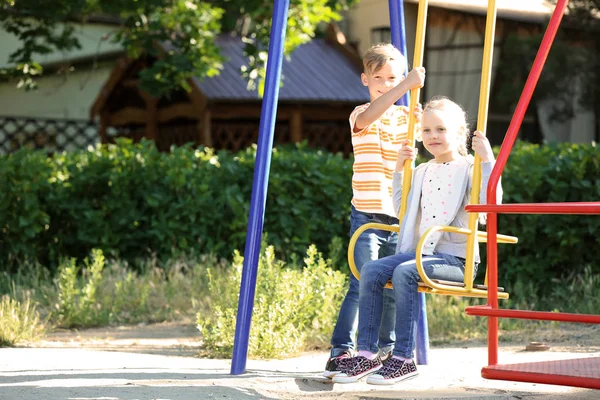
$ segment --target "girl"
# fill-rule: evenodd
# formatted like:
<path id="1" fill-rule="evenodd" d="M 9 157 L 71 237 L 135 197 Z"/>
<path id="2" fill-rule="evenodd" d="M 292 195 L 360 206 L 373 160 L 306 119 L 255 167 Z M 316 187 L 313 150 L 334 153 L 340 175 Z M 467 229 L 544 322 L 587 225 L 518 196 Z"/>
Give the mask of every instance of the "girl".
<path id="1" fill-rule="evenodd" d="M 421 123 L 423 145 L 435 158 L 415 168 L 406 213 L 403 219 L 395 255 L 366 263 L 362 268 L 359 291 L 358 355 L 340 361 L 340 372 L 333 377 L 333 382 L 342 383 L 354 382 L 368 374 L 367 383 L 384 385 L 392 384 L 418 374 L 413 358 L 418 315 L 418 283 L 420 279 L 415 264 L 415 250 L 418 240 L 425 231 L 434 225 L 468 226 L 468 214 L 464 209 L 469 200 L 472 184 L 472 168 L 474 160 L 467 150 L 467 141 L 469 133 L 464 110 L 457 104 L 445 97 L 436 97 L 429 101 L 424 108 Z M 430 278 L 462 282 L 464 278 L 467 236 L 453 233 L 436 232 L 425 245 L 423 256 L 424 269 Z M 378 330 L 381 323 L 384 285 L 391 279 L 396 308 L 396 341 L 393 351 L 393 356 L 383 363 L 378 355 Z M 482 186 L 480 202 L 485 203 L 485 190 L 494 162 L 494 156 L 488 140 L 482 132 L 475 131 L 472 141 L 472 148 L 482 160 Z M 399 151 L 393 179 L 394 204 L 397 213 L 401 205 L 403 166 L 406 161 L 416 159 L 417 151 L 407 139 Z M 476 247 L 475 261 L 479 263 L 479 255 Z"/>

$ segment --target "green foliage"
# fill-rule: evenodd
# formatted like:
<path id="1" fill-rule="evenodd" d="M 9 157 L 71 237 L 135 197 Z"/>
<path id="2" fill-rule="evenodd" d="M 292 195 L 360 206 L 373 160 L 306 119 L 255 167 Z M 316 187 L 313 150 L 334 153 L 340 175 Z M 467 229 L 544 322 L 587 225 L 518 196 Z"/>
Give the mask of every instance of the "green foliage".
<path id="1" fill-rule="evenodd" d="M 600 110 L 597 99 L 600 98 L 600 20 L 598 16 L 600 12 L 600 0 L 570 0 L 568 4 L 568 12 L 564 16 L 541 75 L 534 94 L 534 100 L 551 99 L 553 108 L 552 119 L 563 120 L 572 118 L 579 107 L 595 112 L 596 116 L 600 115 Z M 544 31 L 525 36 L 517 34 L 510 34 L 503 44 L 497 78 L 501 83 L 495 99 L 497 109 L 509 112 L 514 108 L 515 102 L 524 85 L 543 37 Z M 555 5 L 558 0 L 551 0 Z M 515 60 L 524 60 L 516 63 Z"/>
<path id="2" fill-rule="evenodd" d="M 140 84 L 143 89 L 158 97 L 180 89 L 190 90 L 188 80 L 193 77 L 201 78 L 218 74 L 223 60 L 214 40 L 215 36 L 221 32 L 223 23 L 226 32 L 237 31 L 247 44 L 245 50 L 249 58 L 249 67 L 242 72 L 252 86 L 261 81 L 264 76 L 274 3 L 268 2 L 237 0 L 223 0 L 207 2 L 196 0 L 141 0 L 131 1 L 109 0 L 104 1 L 90 0 L 75 1 L 63 0 L 46 0 L 41 6 L 38 0 L 21 0 L 0 2 L 0 24 L 8 32 L 16 36 L 22 45 L 10 55 L 8 63 L 15 66 L 0 69 L 0 80 L 18 80 L 18 85 L 29 89 L 35 87 L 35 78 L 42 73 L 42 68 L 37 61 L 42 56 L 55 52 L 66 52 L 82 48 L 76 33 L 77 24 L 85 23 L 92 16 L 102 15 L 115 17 L 120 23 L 114 35 L 105 39 L 121 44 L 132 58 L 149 55 L 160 59 L 140 72 Z M 291 0 L 289 8 L 288 21 L 284 51 L 289 55 L 297 47 L 314 37 L 318 24 L 340 18 L 340 12 L 347 9 L 356 0 Z"/>
<path id="3" fill-rule="evenodd" d="M 275 259 L 274 247 L 270 246 L 261 252 L 258 265 L 256 292 L 249 343 L 249 356 L 265 358 L 285 357 L 297 354 L 306 348 L 310 340 L 315 342 L 315 336 L 320 336 L 326 340 L 330 337 L 344 292 L 346 276 L 330 268 L 330 261 L 325 261 L 313 245 L 308 249 L 303 268 L 287 268 L 285 263 Z M 233 271 L 210 271 L 210 280 L 209 289 L 213 302 L 212 310 L 204 310 L 198 313 L 197 319 L 198 327 L 202 335 L 203 343 L 212 356 L 229 356 L 233 348 L 236 318 L 243 265 L 243 257 L 236 251 L 233 263 Z"/>
<path id="4" fill-rule="evenodd" d="M 57 154 L 48 159 L 41 153 L 21 151 L 0 159 L 0 178 L 4 189 L 0 193 L 0 228 L 4 233 L 0 239 L 6 251 L 0 254 L 0 264 L 7 268 L 27 259 L 37 260 L 50 267 L 57 264 L 59 257 L 84 259 L 94 247 L 103 250 L 105 254 L 133 262 L 137 259 L 146 259 L 153 254 L 165 259 L 181 252 L 213 253 L 225 257 L 244 247 L 256 150 L 252 147 L 237 154 L 222 152 L 216 153 L 209 149 L 192 150 L 188 147 L 175 148 L 168 154 L 158 152 L 151 141 L 136 145 L 124 140 L 115 145 L 71 153 Z M 270 240 L 286 257 L 301 256 L 311 243 L 326 249 L 336 237 L 347 237 L 349 221 L 350 178 L 351 162 L 339 156 L 301 146 L 278 149 L 273 153 L 265 225 Z"/>
<path id="5" fill-rule="evenodd" d="M 36 260 L 53 269 L 61 258 L 85 258 L 96 247 L 109 257 L 118 258 L 139 270 L 142 261 L 153 257 L 163 261 L 181 254 L 212 254 L 226 258 L 235 250 L 242 250 L 245 243 L 256 149 L 251 147 L 236 154 L 208 149 L 175 148 L 169 153 L 159 153 L 151 142 L 136 144 L 121 140 L 118 144 L 71 153 L 56 154 L 48 159 L 43 153 L 24 150 L 0 158 L 0 245 L 0 269 L 14 271 L 17 265 Z M 292 262 L 302 257 L 310 244 L 329 251 L 335 268 L 345 270 L 350 211 L 352 160 L 310 148 L 303 144 L 275 149 L 272 156 L 264 229 L 279 258 Z M 550 215 L 500 215 L 499 221 L 500 232 L 520 237 L 517 245 L 500 245 L 500 282 L 510 290 L 519 279 L 532 280 L 546 285 L 571 273 L 581 274 L 589 264 L 597 274 L 599 266 L 591 249 L 598 248 L 600 220 L 594 217 Z M 568 144 L 536 145 L 518 143 L 510 157 L 502 180 L 505 203 L 597 201 L 600 196 L 600 159 L 597 145 Z"/>
<path id="6" fill-rule="evenodd" d="M 41 338 L 48 327 L 61 326 L 60 299 L 70 298 L 80 311 L 78 318 L 82 328 L 101 325 L 130 324 L 197 319 L 203 329 L 203 354 L 213 357 L 230 357 L 233 342 L 242 260 L 238 253 L 234 263 L 219 261 L 214 256 L 182 256 L 162 264 L 155 258 L 146 260 L 140 273 L 132 272 L 124 262 L 107 260 L 99 276 L 90 284 L 89 266 L 73 267 L 68 260 L 60 267 L 61 271 L 79 269 L 79 274 L 66 273 L 62 280 L 49 278 L 48 271 L 38 266 L 25 266 L 12 276 L 0 274 L 0 345 L 12 345 Z M 345 276 L 331 268 L 331 260 L 324 261 L 315 248 L 310 247 L 303 266 L 274 260 L 272 247 L 261 253 L 251 338 L 253 357 L 285 357 L 302 349 L 327 347 L 345 288 Z M 552 289 L 540 291 L 537 280 L 518 280 L 511 290 L 511 299 L 502 302 L 503 307 L 534 310 L 555 310 L 595 314 L 600 314 L 600 304 L 596 295 L 600 289 L 600 280 L 590 265 L 580 274 L 571 274 L 559 282 L 552 282 Z M 484 338 L 486 334 L 486 319 L 467 316 L 464 312 L 466 306 L 481 304 L 484 300 L 435 295 L 427 297 L 429 331 L 432 344 Z M 510 332 L 537 329 L 538 323 L 511 319 L 499 319 L 500 327 L 508 337 Z M 95 287 L 95 306 L 81 308 L 86 291 L 86 287 Z M 289 323 L 296 325 L 288 331 Z"/>
<path id="7" fill-rule="evenodd" d="M 20 302 L 6 295 L 0 297 L 0 347 L 7 346 L 11 346 L 23 341 L 30 341 L 38 338 L 44 335 L 45 327 L 41 321 L 35 307 L 28 298 L 24 302 Z"/>
<path id="8" fill-rule="evenodd" d="M 83 276 L 79 277 L 79 269 L 74 259 L 72 259 L 60 266 L 58 273 L 58 312 L 60 325 L 68 328 L 73 327 L 101 325 L 108 322 L 101 317 L 101 310 L 97 301 L 96 294 L 98 288 L 102 281 L 102 271 L 105 265 L 105 261 L 103 253 L 99 250 L 93 251 L 91 261 L 85 260 L 86 267 L 83 271 Z"/>
<path id="9" fill-rule="evenodd" d="M 41 152 L 20 151 L 7 158 L 0 158 L 0 243 L 2 263 L 15 263 L 18 259 L 21 263 L 28 258 L 35 259 L 37 254 L 44 251 L 40 246 L 44 246 L 40 240 L 49 227 L 50 218 L 44 206 L 45 198 L 50 190 L 49 180 L 54 167 L 46 155 Z"/>
<path id="10" fill-rule="evenodd" d="M 550 287 L 553 279 L 560 279 L 572 273 L 583 274 L 585 267 L 592 264 L 596 273 L 600 272 L 594 250 L 600 243 L 597 233 L 600 229 L 600 219 L 596 216 L 564 215 L 500 215 L 499 220 L 499 231 L 520 237 L 517 245 L 501 245 L 499 267 L 500 283 L 509 286 L 518 280 L 535 281 L 538 290 L 543 291 L 545 287 Z M 520 143 L 513 149 L 502 180 L 505 203 L 536 203 L 559 202 L 596 201 L 600 198 L 600 162 L 599 151 L 596 145 L 564 144 L 537 145 Z"/>

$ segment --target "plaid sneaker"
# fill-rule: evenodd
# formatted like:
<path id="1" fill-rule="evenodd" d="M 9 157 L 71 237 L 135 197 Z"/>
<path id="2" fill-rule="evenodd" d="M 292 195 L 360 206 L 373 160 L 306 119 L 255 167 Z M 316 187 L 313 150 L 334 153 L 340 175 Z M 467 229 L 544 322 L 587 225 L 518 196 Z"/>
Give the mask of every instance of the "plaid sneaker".
<path id="1" fill-rule="evenodd" d="M 402 360 L 392 357 L 386 361 L 382 368 L 375 374 L 368 377 L 367 382 L 368 384 L 383 385 L 390 385 L 409 378 L 416 376 L 418 373 L 414 360 Z"/>
<path id="2" fill-rule="evenodd" d="M 323 376 L 327 378 L 331 378 L 340 372 L 341 365 L 343 365 L 345 361 L 351 358 L 354 354 L 349 350 L 348 350 L 338 356 L 329 358 L 326 365 L 325 371 L 323 372 Z"/>
<path id="3" fill-rule="evenodd" d="M 360 378 L 377 371 L 383 366 L 381 360 L 378 355 L 375 359 L 371 360 L 363 356 L 358 356 L 347 359 L 340 367 L 341 371 L 333 377 L 333 383 L 350 383 L 358 381 Z"/>

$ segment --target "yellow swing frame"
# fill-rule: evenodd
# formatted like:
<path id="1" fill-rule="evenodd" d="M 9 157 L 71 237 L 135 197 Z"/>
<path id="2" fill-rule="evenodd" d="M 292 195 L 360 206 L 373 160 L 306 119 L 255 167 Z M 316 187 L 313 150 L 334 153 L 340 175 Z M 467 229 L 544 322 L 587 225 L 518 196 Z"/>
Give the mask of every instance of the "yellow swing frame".
<path id="1" fill-rule="evenodd" d="M 419 291 L 432 294 L 453 295 L 469 297 L 487 298 L 487 269 L 484 285 L 474 284 L 474 250 L 477 243 L 487 242 L 487 233 L 477 230 L 478 213 L 470 213 L 469 218 L 468 228 L 460 228 L 449 226 L 435 226 L 427 230 L 419 240 L 416 250 L 416 261 L 417 269 L 422 281 L 419 285 Z M 437 231 L 457 233 L 467 235 L 467 249 L 464 279 L 463 283 L 435 280 L 430 279 L 424 271 L 422 260 L 422 253 L 427 237 Z M 489 0 L 486 24 L 478 114 L 477 129 L 485 133 L 487 122 L 490 89 L 490 82 L 493 54 L 493 43 L 495 34 L 496 16 L 496 0 Z M 419 0 L 414 55 L 414 67 L 422 66 L 428 5 L 428 0 Z M 400 226 L 375 223 L 368 223 L 356 230 L 350 241 L 348 249 L 348 261 L 352 273 L 359 281 L 360 275 L 354 260 L 354 249 L 359 236 L 368 229 L 377 229 L 400 233 Z M 403 167 L 403 189 L 399 220 L 402 221 L 406 212 L 409 192 L 411 188 L 414 164 L 407 161 Z M 478 204 L 479 200 L 481 181 L 481 160 L 476 154 L 473 171 L 473 186 L 470 198 L 470 204 Z M 415 147 L 415 119 L 414 112 L 409 112 L 408 138 Z M 411 90 L 409 110 L 414 110 L 418 103 L 420 92 L 419 88 Z M 518 237 L 497 234 L 498 243 L 507 243 L 514 244 L 518 242 Z M 498 298 L 507 299 L 510 295 L 502 288 L 498 288 Z M 391 283 L 387 283 L 386 288 L 392 288 Z"/>

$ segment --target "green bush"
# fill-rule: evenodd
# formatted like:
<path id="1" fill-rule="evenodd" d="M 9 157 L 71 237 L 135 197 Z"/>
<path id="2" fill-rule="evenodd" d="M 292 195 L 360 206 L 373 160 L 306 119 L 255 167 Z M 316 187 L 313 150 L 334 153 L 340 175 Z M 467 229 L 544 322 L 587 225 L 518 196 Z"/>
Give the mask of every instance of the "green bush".
<path id="1" fill-rule="evenodd" d="M 117 258 L 137 267 L 142 260 L 154 257 L 164 260 L 181 254 L 211 254 L 228 258 L 234 250 L 242 250 L 245 244 L 256 149 L 249 148 L 235 154 L 187 147 L 176 147 L 169 153 L 159 153 L 151 142 L 136 144 L 123 140 L 117 144 L 46 157 L 43 153 L 24 150 L 0 158 L 0 270 L 11 271 L 25 261 L 37 261 L 55 270 L 62 258 L 84 259 L 96 247 L 109 257 Z M 346 270 L 345 252 L 348 240 L 351 187 L 352 160 L 301 145 L 274 148 L 271 163 L 264 229 L 279 258 L 290 261 L 300 258 L 308 246 L 314 243 L 320 249 L 328 249 L 334 241 L 342 240 L 341 257 L 336 256 L 335 268 Z M 509 289 L 520 279 L 537 281 L 542 288 L 569 273 L 582 273 L 586 265 L 591 265 L 594 273 L 600 272 L 594 250 L 599 244 L 600 218 L 592 216 L 500 215 L 499 221 L 500 232 L 520 237 L 520 244 L 500 246 L 500 282 Z M 600 156 L 596 145 L 566 144 L 536 145 L 517 142 L 503 175 L 504 203 L 596 201 L 600 198 Z"/>
<path id="2" fill-rule="evenodd" d="M 326 343 L 330 338 L 345 290 L 346 275 L 329 267 L 330 261 L 325 261 L 313 245 L 308 249 L 303 268 L 297 268 L 275 259 L 274 249 L 271 245 L 261 252 L 258 265 L 256 290 L 248 350 L 250 356 L 264 358 L 275 358 L 295 355 L 321 339 L 320 345 Z M 210 279 L 209 290 L 213 304 L 212 309 L 199 312 L 197 317 L 198 327 L 202 335 L 203 344 L 209 354 L 214 357 L 229 357 L 232 352 L 235 334 L 239 295 L 243 265 L 243 257 L 237 252 L 233 264 L 233 270 L 223 271 L 210 271 Z"/>
<path id="3" fill-rule="evenodd" d="M 164 260 L 182 252 L 211 253 L 228 258 L 234 250 L 244 248 L 256 151 L 252 148 L 233 154 L 205 149 L 194 150 L 187 147 L 173 148 L 169 154 L 158 152 L 152 142 L 136 144 L 124 140 L 115 145 L 97 147 L 86 151 L 58 154 L 48 158 L 40 152 L 22 151 L 0 158 L 0 181 L 4 184 L 0 193 L 0 227 L 3 233 L 0 243 L 6 251 L 0 252 L 0 267 L 6 270 L 25 260 L 38 261 L 55 269 L 61 258 L 85 258 L 93 248 L 101 249 L 107 256 L 120 258 L 131 263 L 155 255 Z M 336 237 L 347 237 L 349 218 L 350 181 L 347 172 L 351 169 L 349 160 L 300 145 L 293 148 L 276 149 L 273 153 L 264 231 L 269 232 L 269 240 L 287 257 L 300 256 L 311 243 L 326 249 Z"/>
<path id="4" fill-rule="evenodd" d="M 520 237 L 517 245 L 501 245 L 499 252 L 499 274 L 501 283 L 509 287 L 520 279 L 525 282 L 534 281 L 540 292 L 553 285 L 553 280 L 561 280 L 570 274 L 583 274 L 587 265 L 591 265 L 595 273 L 600 273 L 600 267 L 595 249 L 600 246 L 600 215 L 515 215 L 505 214 L 499 216 L 499 231 Z M 600 153 L 597 145 L 567 144 L 536 145 L 525 143 L 519 143 L 511 154 L 502 181 L 504 192 L 504 203 L 534 203 L 600 201 Z"/>
<path id="5" fill-rule="evenodd" d="M 158 264 L 156 259 L 144 260 L 140 273 L 133 272 L 123 262 L 107 261 L 101 251 L 94 249 L 90 258 L 84 259 L 83 265 L 79 265 L 74 259 L 66 260 L 59 265 L 57 276 L 51 284 L 51 288 L 41 288 L 42 284 L 36 279 L 24 279 L 34 287 L 34 291 L 51 293 L 42 300 L 44 307 L 54 310 L 49 321 L 63 328 L 80 328 L 121 324 L 131 324 L 193 318 L 198 308 L 208 307 L 212 300 L 208 297 L 208 279 L 207 270 L 217 268 L 224 269 L 226 264 L 211 256 L 174 258 L 163 264 Z"/>
<path id="6" fill-rule="evenodd" d="M 5 346 L 11 346 L 23 341 L 29 341 L 39 339 L 45 333 L 45 326 L 41 321 L 35 307 L 28 298 L 24 302 L 20 302 L 6 295 L 0 297 L 0 347 Z"/>

